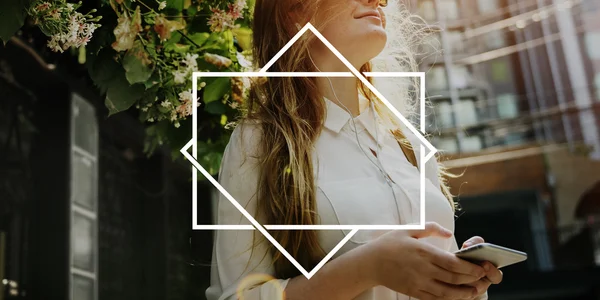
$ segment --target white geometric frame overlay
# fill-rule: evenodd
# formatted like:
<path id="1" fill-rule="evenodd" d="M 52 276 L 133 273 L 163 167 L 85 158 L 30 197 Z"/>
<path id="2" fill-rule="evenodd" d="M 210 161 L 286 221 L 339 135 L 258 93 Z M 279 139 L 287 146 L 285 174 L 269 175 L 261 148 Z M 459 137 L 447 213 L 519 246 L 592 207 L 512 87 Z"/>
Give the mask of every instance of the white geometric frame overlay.
<path id="1" fill-rule="evenodd" d="M 192 229 L 197 230 L 259 230 L 308 280 L 359 230 L 423 230 L 425 226 L 425 163 L 435 155 L 437 149 L 369 82 L 365 77 L 381 77 L 396 78 L 419 77 L 421 82 L 420 87 L 420 130 L 425 133 L 425 72 L 366 72 L 364 77 L 312 24 L 308 23 L 258 72 L 193 72 L 193 88 L 192 139 L 180 151 L 192 164 L 199 171 L 248 219 L 251 225 L 197 225 L 197 172 L 192 169 Z M 198 87 L 197 81 L 199 77 L 356 77 L 364 83 L 408 128 L 412 132 L 418 137 L 421 143 L 420 148 L 420 224 L 390 225 L 262 225 L 237 202 L 197 161 L 197 126 L 198 122 L 197 115 Z M 310 272 L 306 270 L 269 234 L 267 230 L 351 230 L 349 234 L 315 267 Z M 299 39 L 309 30 L 314 33 L 348 68 L 351 72 L 268 72 L 269 68 Z M 431 151 L 425 156 L 425 147 Z M 191 146 L 192 154 L 188 152 Z"/>

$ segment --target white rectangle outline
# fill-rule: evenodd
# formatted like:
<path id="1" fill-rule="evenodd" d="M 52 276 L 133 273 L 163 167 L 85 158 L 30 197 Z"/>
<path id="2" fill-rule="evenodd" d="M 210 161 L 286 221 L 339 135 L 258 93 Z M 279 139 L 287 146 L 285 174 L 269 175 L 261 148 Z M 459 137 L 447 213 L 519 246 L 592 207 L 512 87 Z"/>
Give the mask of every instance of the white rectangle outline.
<path id="1" fill-rule="evenodd" d="M 346 65 L 353 75 L 375 94 L 404 124 L 421 142 L 420 151 L 421 195 L 421 221 L 419 225 L 395 225 L 395 229 L 410 229 L 415 226 L 419 229 L 424 229 L 425 213 L 424 184 L 424 167 L 429 159 L 435 155 L 437 149 L 392 105 L 387 100 L 365 77 L 311 24 L 307 23 L 258 73 L 249 72 L 229 73 L 213 74 L 209 72 L 203 74 L 212 77 L 237 77 L 242 76 L 269 77 L 267 70 L 307 31 L 312 32 Z M 272 237 L 264 226 L 258 222 L 197 162 L 197 112 L 198 88 L 197 79 L 201 72 L 193 72 L 193 99 L 192 103 L 193 115 L 193 138 L 181 151 L 184 156 L 243 214 L 252 225 L 256 229 L 273 245 L 309 280 L 360 228 L 374 229 L 370 226 L 356 225 L 341 242 L 337 244 L 313 270 L 309 272 L 300 264 Z M 408 73 L 402 72 L 391 72 L 380 74 L 384 77 L 413 77 L 415 73 L 421 80 L 421 132 L 425 130 L 425 111 L 424 107 L 425 99 L 425 77 L 423 72 Z M 282 72 L 280 73 L 270 73 L 270 77 L 291 76 L 314 76 L 319 77 L 352 76 L 344 73 L 298 73 Z M 193 171 L 192 175 L 193 179 L 193 228 L 208 227 L 205 225 L 197 225 L 197 172 Z M 231 228 L 230 225 L 217 225 L 215 229 L 224 228 Z M 425 145 L 431 152 L 425 156 L 423 151 Z M 193 157 L 189 154 L 188 149 L 193 146 Z M 296 225 L 288 229 L 296 228 L 303 229 L 303 226 Z M 377 226 L 377 229 L 385 230 L 387 226 Z"/>
<path id="2" fill-rule="evenodd" d="M 196 169 L 202 173 L 238 210 L 248 218 L 247 213 L 231 195 L 214 179 L 197 161 L 197 125 L 198 77 L 205 77 L 219 78 L 228 77 L 356 77 L 351 72 L 215 72 L 194 72 L 192 78 L 193 91 L 192 134 L 192 140 L 180 151 L 194 166 L 192 173 L 192 230 L 256 230 L 255 226 L 251 225 L 197 225 L 197 218 L 197 185 L 198 175 Z M 425 163 L 435 155 L 435 150 L 426 156 L 424 155 L 425 147 L 420 143 L 420 161 L 419 165 L 420 177 L 420 224 L 390 225 L 262 225 L 269 230 L 394 230 L 423 230 L 425 226 Z M 365 77 L 396 78 L 419 77 L 420 81 L 420 126 L 421 132 L 425 133 L 425 72 L 364 72 Z M 192 155 L 191 158 L 188 151 L 192 146 Z"/>

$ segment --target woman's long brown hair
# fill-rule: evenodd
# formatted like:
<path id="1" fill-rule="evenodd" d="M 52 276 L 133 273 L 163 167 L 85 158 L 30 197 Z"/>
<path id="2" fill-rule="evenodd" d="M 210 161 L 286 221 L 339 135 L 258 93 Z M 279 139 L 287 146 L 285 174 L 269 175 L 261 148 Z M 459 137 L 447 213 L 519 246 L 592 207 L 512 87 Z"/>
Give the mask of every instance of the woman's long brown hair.
<path id="1" fill-rule="evenodd" d="M 258 206 L 257 215 L 268 224 L 291 225 L 311 225 L 319 223 L 316 207 L 316 191 L 312 155 L 314 145 L 323 127 L 326 111 L 325 103 L 317 87 L 316 78 L 270 78 L 252 84 L 247 105 L 247 120 L 257 120 L 261 130 L 260 148 L 258 157 L 259 179 L 257 192 Z M 303 1 L 293 0 L 256 0 L 253 28 L 253 62 L 258 68 L 266 65 L 289 41 L 298 31 L 297 22 L 303 25 L 309 21 L 318 29 L 324 27 L 324 23 L 316 24 L 312 20 L 294 20 L 291 13 L 301 8 L 303 16 L 313 16 L 319 7 L 320 0 Z M 324 253 L 319 244 L 316 231 L 308 230 L 282 230 L 272 232 L 273 237 L 306 269 L 311 269 L 323 258 Z M 312 34 L 307 34 L 298 41 L 270 68 L 268 72 L 312 72 L 317 71 L 308 56 L 308 47 L 315 38 Z M 290 278 L 299 274 L 298 270 L 274 247 L 270 247 L 277 278 Z M 373 97 L 361 83 L 357 83 L 357 88 L 373 102 Z M 370 71 L 372 65 L 368 64 L 359 69 L 362 72 Z M 405 137 L 397 130 L 397 137 L 401 142 Z M 401 143 L 402 147 L 406 147 L 406 143 Z"/>

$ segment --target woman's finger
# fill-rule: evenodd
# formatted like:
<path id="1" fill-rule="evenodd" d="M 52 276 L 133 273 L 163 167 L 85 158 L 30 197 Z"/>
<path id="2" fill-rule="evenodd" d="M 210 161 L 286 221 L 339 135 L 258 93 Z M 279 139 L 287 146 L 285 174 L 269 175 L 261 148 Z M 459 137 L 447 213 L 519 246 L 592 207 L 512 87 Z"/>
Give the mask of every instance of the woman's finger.
<path id="1" fill-rule="evenodd" d="M 480 295 L 484 294 L 488 289 L 492 283 L 491 282 L 490 280 L 486 278 L 483 278 L 479 280 L 466 285 L 471 286 L 477 289 L 477 294 Z"/>
<path id="2" fill-rule="evenodd" d="M 482 266 L 475 264 L 459 258 L 455 255 L 451 253 L 442 251 L 434 251 L 430 252 L 432 256 L 431 261 L 436 265 L 450 272 L 463 274 L 470 275 L 479 279 L 486 276 L 486 272 Z"/>
<path id="3" fill-rule="evenodd" d="M 463 243 L 462 248 L 466 248 L 475 245 L 480 244 L 485 242 L 485 241 L 482 237 L 478 236 L 473 236 L 475 237 L 472 237 Z"/>
<path id="4" fill-rule="evenodd" d="M 497 268 L 491 263 L 486 261 L 482 265 L 484 269 L 486 272 L 486 276 L 489 281 L 494 284 L 498 284 L 502 281 L 503 277 L 503 275 L 502 271 Z"/>
<path id="5" fill-rule="evenodd" d="M 433 269 L 432 270 L 432 277 L 437 280 L 441 282 L 456 285 L 469 284 L 477 281 L 481 278 L 471 275 L 467 274 L 463 274 L 451 272 L 436 265 L 431 265 Z"/>
<path id="6" fill-rule="evenodd" d="M 473 287 L 465 285 L 453 285 L 440 282 L 435 280 L 430 282 L 426 286 L 428 292 L 440 298 L 445 299 L 470 299 L 477 296 L 477 289 Z"/>

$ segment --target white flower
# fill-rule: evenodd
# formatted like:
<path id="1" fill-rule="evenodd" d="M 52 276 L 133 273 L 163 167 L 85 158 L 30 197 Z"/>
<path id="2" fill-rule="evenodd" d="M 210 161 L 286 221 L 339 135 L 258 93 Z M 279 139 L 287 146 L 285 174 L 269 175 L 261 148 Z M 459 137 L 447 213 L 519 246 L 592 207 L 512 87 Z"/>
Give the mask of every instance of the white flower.
<path id="1" fill-rule="evenodd" d="M 187 72 L 181 71 L 175 71 L 172 73 L 174 77 L 174 82 L 177 84 L 181 84 L 185 83 L 187 75 Z"/>
<path id="2" fill-rule="evenodd" d="M 56 35 L 51 36 L 51 38 L 47 45 L 52 51 L 57 52 L 63 53 L 64 51 L 62 48 L 61 44 L 60 46 L 60 35 L 56 34 Z"/>
<path id="3" fill-rule="evenodd" d="M 180 123 L 177 121 L 176 120 L 174 124 L 175 128 L 180 128 Z"/>
<path id="4" fill-rule="evenodd" d="M 188 53 L 187 53 L 185 58 L 183 62 L 184 62 L 189 69 L 197 69 L 198 66 L 197 65 L 198 54 L 194 54 L 192 55 Z"/>
<path id="5" fill-rule="evenodd" d="M 163 2 L 159 2 L 158 11 L 159 9 L 159 11 L 164 9 L 164 7 L 165 9 L 167 5 L 166 1 L 161 1 Z"/>
<path id="6" fill-rule="evenodd" d="M 66 6 L 67 6 L 67 10 L 70 12 L 72 12 L 74 9 L 74 5 L 71 3 L 67 3 Z"/>
<path id="7" fill-rule="evenodd" d="M 172 103 L 166 100 L 162 102 L 161 101 L 161 106 L 165 108 L 170 108 L 172 105 Z"/>
<path id="8" fill-rule="evenodd" d="M 246 70 L 243 71 L 248 71 L 252 68 L 252 64 L 246 57 L 246 56 L 239 52 L 238 52 L 236 56 L 239 64 L 241 64 L 239 65 Z"/>
<path id="9" fill-rule="evenodd" d="M 176 110 L 172 110 L 171 113 L 170 121 L 171 120 L 173 122 L 177 120 L 178 118 L 177 112 Z"/>
<path id="10" fill-rule="evenodd" d="M 153 121 L 154 123 L 154 118 L 149 118 L 147 121 L 152 123 Z"/>
<path id="11" fill-rule="evenodd" d="M 192 90 L 191 89 L 184 91 L 180 93 L 179 94 L 179 98 L 181 101 L 182 102 L 191 101 L 189 102 L 193 101 L 193 97 Z"/>
<path id="12" fill-rule="evenodd" d="M 204 88 L 206 86 L 206 82 L 202 82 L 199 84 L 200 88 Z"/>
<path id="13" fill-rule="evenodd" d="M 54 19 L 59 19 L 60 17 L 60 13 L 58 9 L 55 9 L 53 10 L 48 14 Z"/>
<path id="14" fill-rule="evenodd" d="M 193 95 L 191 89 L 179 93 L 179 97 L 181 104 L 176 109 L 177 112 L 181 118 L 187 117 L 193 113 L 192 109 L 193 99 Z M 198 105 L 199 107 L 199 102 Z"/>
<path id="15" fill-rule="evenodd" d="M 235 20 L 237 16 L 217 8 L 210 8 L 212 14 L 207 24 L 210 26 L 211 31 L 216 32 L 221 32 L 227 29 L 235 28 Z"/>
<path id="16" fill-rule="evenodd" d="M 147 112 L 148 111 L 148 107 L 144 107 L 141 109 L 143 112 Z"/>

